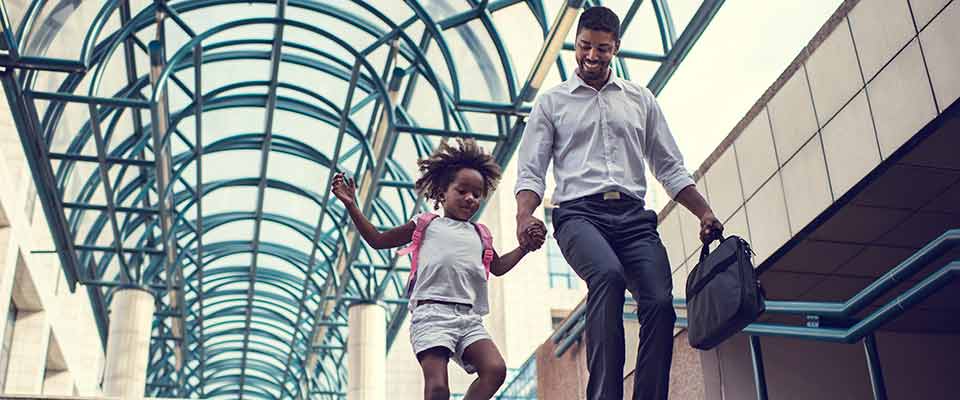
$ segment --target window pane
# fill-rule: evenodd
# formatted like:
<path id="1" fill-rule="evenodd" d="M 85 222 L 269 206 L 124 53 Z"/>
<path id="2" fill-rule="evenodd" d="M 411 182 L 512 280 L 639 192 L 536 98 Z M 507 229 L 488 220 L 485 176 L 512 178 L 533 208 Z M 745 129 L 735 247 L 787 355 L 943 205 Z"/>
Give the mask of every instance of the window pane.
<path id="1" fill-rule="evenodd" d="M 561 252 L 558 244 L 556 240 L 552 238 L 552 232 L 550 232 L 552 217 L 552 209 L 544 208 L 544 220 L 548 228 L 547 237 L 547 255 L 549 282 L 551 288 L 561 288 L 572 289 L 577 287 L 578 278 L 567 263 Z"/>
<path id="2" fill-rule="evenodd" d="M 566 277 L 565 277 L 561 275 L 552 275 L 550 279 L 550 283 L 551 288 L 567 288 L 566 281 Z"/>

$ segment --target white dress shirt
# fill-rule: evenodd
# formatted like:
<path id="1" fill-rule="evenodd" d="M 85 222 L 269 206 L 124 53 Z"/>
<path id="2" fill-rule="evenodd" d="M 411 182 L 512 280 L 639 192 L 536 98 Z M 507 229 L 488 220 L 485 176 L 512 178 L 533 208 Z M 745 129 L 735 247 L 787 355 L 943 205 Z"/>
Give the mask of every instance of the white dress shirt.
<path id="1" fill-rule="evenodd" d="M 643 199 L 647 188 L 644 175 L 645 163 L 649 163 L 653 175 L 664 187 L 672 199 L 684 188 L 694 183 L 684 164 L 679 150 L 653 94 L 647 88 L 611 75 L 606 85 L 599 91 L 589 86 L 576 74 L 563 83 L 546 91 L 536 101 L 528 118 L 519 147 L 518 162 L 518 179 L 514 193 L 529 189 L 543 199 L 545 188 L 545 176 L 549 161 L 553 159 L 556 188 L 551 200 L 556 204 L 601 192 L 618 191 L 638 199 Z"/>

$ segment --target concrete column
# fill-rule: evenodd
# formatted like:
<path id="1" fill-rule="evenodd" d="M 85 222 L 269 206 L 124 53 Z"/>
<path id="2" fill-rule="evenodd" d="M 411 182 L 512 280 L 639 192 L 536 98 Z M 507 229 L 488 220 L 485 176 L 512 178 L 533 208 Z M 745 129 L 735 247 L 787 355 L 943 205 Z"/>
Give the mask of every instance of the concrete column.
<path id="1" fill-rule="evenodd" d="M 45 375 L 43 383 L 43 395 L 55 395 L 68 396 L 73 395 L 74 384 L 74 380 L 70 371 L 62 370 L 48 370 Z"/>
<path id="2" fill-rule="evenodd" d="M 50 329 L 44 311 L 31 311 L 19 310 L 15 322 L 4 394 L 41 394 L 43 383 Z"/>
<path id="3" fill-rule="evenodd" d="M 386 310 L 380 304 L 354 304 L 349 308 L 348 321 L 349 336 L 348 341 L 348 381 L 347 400 L 386 400 Z"/>
<path id="4" fill-rule="evenodd" d="M 0 324 L 0 338 L 3 337 L 6 327 L 6 321 L 9 308 L 13 295 L 13 291 L 17 266 L 18 247 L 13 239 L 12 234 L 13 230 L 9 227 L 0 227 L 0 320 L 5 322 Z M 2 204 L 0 204 L 0 209 L 2 209 Z"/>
<path id="5" fill-rule="evenodd" d="M 141 289 L 120 289 L 114 294 L 111 306 L 111 313 L 103 388 L 104 395 L 125 398 L 142 398 L 145 392 L 146 370 L 148 365 L 149 347 L 153 317 L 155 307 L 153 294 Z"/>

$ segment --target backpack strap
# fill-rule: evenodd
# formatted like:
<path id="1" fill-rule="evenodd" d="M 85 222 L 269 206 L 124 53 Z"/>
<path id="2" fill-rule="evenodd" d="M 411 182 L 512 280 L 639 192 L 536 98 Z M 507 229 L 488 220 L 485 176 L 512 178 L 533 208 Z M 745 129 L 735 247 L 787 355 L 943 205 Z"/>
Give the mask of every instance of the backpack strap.
<path id="1" fill-rule="evenodd" d="M 407 297 L 411 296 L 416 279 L 416 274 L 418 266 L 419 251 L 422 245 L 423 237 L 428 225 L 439 215 L 427 212 L 419 215 L 416 221 L 416 226 L 409 245 L 397 251 L 398 256 L 410 255 L 411 259 L 411 267 L 409 275 L 406 293 Z"/>
<path id="2" fill-rule="evenodd" d="M 489 279 L 491 264 L 494 258 L 494 251 L 491 231 L 484 224 L 478 223 L 474 223 L 474 226 L 480 236 L 483 250 L 482 259 L 486 274 L 486 278 Z"/>

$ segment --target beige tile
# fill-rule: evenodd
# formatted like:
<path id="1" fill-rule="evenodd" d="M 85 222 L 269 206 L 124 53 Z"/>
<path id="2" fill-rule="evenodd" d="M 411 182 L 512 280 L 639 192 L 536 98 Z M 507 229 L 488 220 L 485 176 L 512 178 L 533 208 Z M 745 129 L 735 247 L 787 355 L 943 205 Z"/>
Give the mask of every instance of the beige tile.
<path id="1" fill-rule="evenodd" d="M 764 110 L 747 126 L 736 140 L 735 143 L 743 186 L 744 197 L 749 198 L 776 170 L 778 166 L 771 132 L 767 114 Z"/>
<path id="2" fill-rule="evenodd" d="M 868 85 L 867 90 L 876 127 L 882 155 L 887 158 L 936 115 L 933 98 L 917 42 L 914 41 L 901 53 Z"/>
<path id="3" fill-rule="evenodd" d="M 906 0 L 862 0 L 848 14 L 864 77 L 869 82 L 894 55 L 908 43 L 916 34 L 909 8 Z"/>
<path id="4" fill-rule="evenodd" d="M 941 112 L 960 96 L 960 64 L 960 51 L 958 51 L 957 39 L 960 38 L 960 2 L 954 1 L 924 30 L 920 34 L 920 40 L 922 44 L 924 56 L 939 107 Z"/>
<path id="5" fill-rule="evenodd" d="M 728 217 L 743 203 L 743 199 L 734 146 L 730 146 L 706 172 L 707 179 L 715 189 L 711 192 L 710 201 L 710 205 L 717 217 L 722 221 Z M 724 188 L 724 190 L 718 190 L 715 188 Z"/>
<path id="6" fill-rule="evenodd" d="M 791 234 L 784 201 L 784 196 L 780 180 L 780 175 L 776 174 L 773 179 L 767 182 L 746 205 L 747 217 L 749 221 L 751 243 L 756 255 L 754 263 L 758 265 L 788 240 Z"/>
<path id="7" fill-rule="evenodd" d="M 870 171 L 878 165 L 881 159 L 876 137 L 870 114 L 865 92 L 860 92 L 851 102 L 847 104 L 833 120 L 828 125 L 824 127 L 821 134 L 826 154 L 826 159 L 834 198 L 839 198 L 858 182 Z"/>
<path id="8" fill-rule="evenodd" d="M 824 156 L 819 136 L 815 136 L 812 140 L 805 145 L 782 169 L 782 177 L 792 232 L 798 232 L 823 210 L 832 203 L 832 199 Z"/>
<path id="9" fill-rule="evenodd" d="M 817 131 L 817 123 L 809 90 L 803 67 L 801 66 L 772 99 L 768 106 L 777 152 L 781 165 L 799 149 L 801 145 Z"/>
<path id="10" fill-rule="evenodd" d="M 682 239 L 682 234 L 680 228 L 680 219 L 678 215 L 680 210 L 674 209 L 664 220 L 660 222 L 658 229 L 661 239 L 661 241 L 666 249 L 671 268 L 674 269 L 681 265 L 686 256 Z"/>
<path id="11" fill-rule="evenodd" d="M 724 237 L 732 235 L 738 236 L 750 242 L 750 238 L 745 209 L 741 208 L 726 222 L 724 224 Z"/>
<path id="12" fill-rule="evenodd" d="M 684 244 L 685 258 L 699 251 L 701 246 L 701 243 L 699 239 L 699 229 L 700 223 L 696 216 L 689 212 L 685 207 L 678 205 L 674 210 L 679 218 L 682 238 Z"/>
<path id="13" fill-rule="evenodd" d="M 820 126 L 824 126 L 864 85 L 863 79 L 859 67 L 849 27 L 845 18 L 814 52 L 806 62 L 806 66 L 812 94 Z"/>
<path id="14" fill-rule="evenodd" d="M 939 12 L 952 0 L 910 0 L 910 4 L 917 27 L 922 31 L 938 12 Z M 954 6 L 957 4 L 954 1 Z"/>

